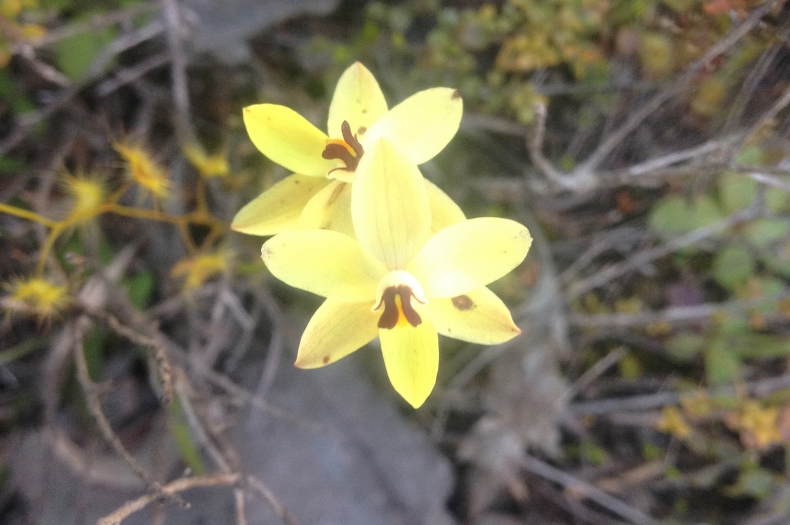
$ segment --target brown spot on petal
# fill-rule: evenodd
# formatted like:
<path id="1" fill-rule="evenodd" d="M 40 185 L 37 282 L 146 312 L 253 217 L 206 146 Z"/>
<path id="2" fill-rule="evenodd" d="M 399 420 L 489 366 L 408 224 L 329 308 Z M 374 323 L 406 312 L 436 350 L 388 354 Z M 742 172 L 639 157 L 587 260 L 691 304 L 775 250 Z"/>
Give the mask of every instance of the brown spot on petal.
<path id="1" fill-rule="evenodd" d="M 330 357 L 328 356 L 324 356 L 322 362 L 323 360 L 323 364 L 328 364 L 330 360 Z"/>
<path id="2" fill-rule="evenodd" d="M 363 134 L 367 131 L 367 127 L 363 126 L 360 126 L 358 129 L 357 133 L 359 134 Z"/>
<path id="3" fill-rule="evenodd" d="M 459 90 L 454 90 L 452 96 L 451 94 L 451 99 L 453 100 L 460 99 L 461 97 L 458 91 Z"/>
<path id="4" fill-rule="evenodd" d="M 461 295 L 452 298 L 451 300 L 454 307 L 462 311 L 466 311 L 472 309 L 475 305 L 473 301 L 469 297 L 465 295 Z"/>

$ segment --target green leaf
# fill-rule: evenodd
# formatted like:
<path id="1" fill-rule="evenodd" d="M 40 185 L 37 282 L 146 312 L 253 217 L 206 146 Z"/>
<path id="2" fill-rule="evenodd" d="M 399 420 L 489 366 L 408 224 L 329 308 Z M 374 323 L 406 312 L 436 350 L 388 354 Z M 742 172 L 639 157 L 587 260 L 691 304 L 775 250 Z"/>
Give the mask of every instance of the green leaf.
<path id="1" fill-rule="evenodd" d="M 783 239 L 790 231 L 790 224 L 783 220 L 758 218 L 745 225 L 743 229 L 743 234 L 751 243 L 760 248 L 765 248 L 771 244 Z"/>
<path id="2" fill-rule="evenodd" d="M 183 459 L 187 466 L 191 469 L 193 474 L 199 475 L 205 472 L 205 467 L 199 451 L 192 439 L 188 425 L 186 423 L 186 417 L 183 412 L 179 399 L 175 397 L 169 406 L 169 410 L 172 427 L 172 433 Z"/>
<path id="3" fill-rule="evenodd" d="M 704 348 L 705 340 L 703 336 L 697 334 L 684 332 L 672 336 L 666 343 L 666 348 L 670 356 L 677 361 L 685 362 L 690 361 L 696 358 Z"/>
<path id="4" fill-rule="evenodd" d="M 632 354 L 628 354 L 619 361 L 618 366 L 621 377 L 627 380 L 633 380 L 642 376 L 643 372 L 643 366 L 637 357 Z"/>
<path id="5" fill-rule="evenodd" d="M 718 187 L 719 195 L 723 211 L 729 214 L 744 208 L 748 206 L 754 198 L 757 188 L 757 182 L 746 175 L 730 171 L 726 171 L 718 178 Z"/>
<path id="6" fill-rule="evenodd" d="M 590 441 L 583 441 L 580 445 L 580 455 L 586 460 L 595 465 L 603 465 L 607 458 L 607 454 L 605 450 L 594 443 Z"/>
<path id="7" fill-rule="evenodd" d="M 724 340 L 717 338 L 711 344 L 705 353 L 705 364 L 707 381 L 711 385 L 718 385 L 731 382 L 739 377 L 741 366 L 741 361 L 736 353 L 732 352 Z"/>
<path id="8" fill-rule="evenodd" d="M 88 370 L 89 375 L 92 381 L 98 383 L 100 380 L 100 374 L 103 357 L 103 351 L 106 340 L 105 334 L 96 325 L 88 331 L 83 343 L 83 349 Z"/>
<path id="9" fill-rule="evenodd" d="M 738 245 L 729 245 L 718 251 L 714 256 L 712 264 L 712 270 L 714 279 L 723 287 L 732 290 L 738 285 L 744 282 L 755 273 L 755 263 L 750 252 L 745 247 Z"/>
<path id="10" fill-rule="evenodd" d="M 782 213 L 790 211 L 790 192 L 776 187 L 768 187 L 765 192 L 765 205 L 768 210 L 775 213 Z M 787 178 L 784 182 L 790 182 Z"/>
<path id="11" fill-rule="evenodd" d="M 154 277 L 152 272 L 148 271 L 144 271 L 127 280 L 127 295 L 131 303 L 139 310 L 144 311 L 152 294 L 154 287 Z"/>
<path id="12" fill-rule="evenodd" d="M 790 278 L 790 244 L 783 246 L 779 246 L 777 250 L 769 250 L 762 254 L 761 260 L 766 267 L 775 273 L 786 278 Z"/>
<path id="13" fill-rule="evenodd" d="M 725 493 L 731 497 L 751 496 L 759 499 L 763 499 L 769 496 L 774 484 L 774 474 L 766 469 L 755 467 L 741 472 L 735 484 L 725 489 Z"/>
<path id="14" fill-rule="evenodd" d="M 658 233 L 677 232 L 685 230 L 690 219 L 690 215 L 686 200 L 683 196 L 675 195 L 665 197 L 658 201 L 651 210 L 647 223 L 650 228 Z"/>
<path id="15" fill-rule="evenodd" d="M 729 339 L 727 343 L 728 347 L 741 358 L 748 359 L 754 359 L 784 357 L 790 355 L 790 346 L 784 338 L 768 334 L 754 333 L 748 333 Z"/>
<path id="16" fill-rule="evenodd" d="M 744 146 L 735 158 L 737 164 L 756 165 L 763 163 L 765 156 L 764 151 L 760 146 L 754 145 Z"/>
<path id="17" fill-rule="evenodd" d="M 663 237 L 670 238 L 687 233 L 702 227 L 710 225 L 720 220 L 724 217 L 715 200 L 710 195 L 701 195 L 689 200 L 682 196 L 672 195 L 661 199 L 653 208 L 648 219 L 648 226 Z"/>
<path id="18" fill-rule="evenodd" d="M 60 70 L 72 81 L 80 80 L 87 72 L 91 64 L 103 48 L 116 37 L 117 31 L 112 27 L 108 27 L 102 30 L 75 34 L 61 40 L 54 45 L 55 57 Z"/>

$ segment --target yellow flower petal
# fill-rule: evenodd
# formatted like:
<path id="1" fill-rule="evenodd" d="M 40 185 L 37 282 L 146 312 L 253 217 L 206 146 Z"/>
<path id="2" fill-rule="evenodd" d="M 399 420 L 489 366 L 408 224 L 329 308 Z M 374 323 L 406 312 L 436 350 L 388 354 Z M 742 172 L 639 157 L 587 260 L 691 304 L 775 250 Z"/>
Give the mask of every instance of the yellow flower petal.
<path id="1" fill-rule="evenodd" d="M 284 106 L 269 104 L 259 104 L 245 107 L 243 111 L 243 119 L 250 138 L 258 150 L 271 160 L 298 174 L 314 176 L 325 176 L 329 170 L 339 167 L 337 162 L 322 158 L 322 154 L 327 144 L 328 137 L 298 113 Z"/>
<path id="2" fill-rule="evenodd" d="M 340 138 L 342 121 L 349 121 L 352 133 L 357 134 L 359 139 L 363 137 L 367 130 L 380 118 L 387 113 L 388 107 L 386 101 L 377 81 L 367 68 L 357 61 L 343 73 L 338 81 L 329 109 L 328 120 L 328 133 L 330 137 Z"/>
<path id="3" fill-rule="evenodd" d="M 356 235 L 363 247 L 382 262 L 391 270 L 403 268 L 423 245 L 430 233 L 431 218 L 427 192 L 423 177 L 416 166 L 407 159 L 386 139 L 380 139 L 369 152 L 365 153 L 357 169 L 356 178 L 352 186 L 351 212 Z"/>
<path id="4" fill-rule="evenodd" d="M 503 276 L 524 260 L 532 240 L 527 228 L 512 220 L 500 218 L 475 218 L 449 226 L 434 235 L 425 245 L 406 269 L 416 277 L 422 285 L 426 296 L 430 299 L 436 297 L 450 298 L 468 293 Z"/>
<path id="5" fill-rule="evenodd" d="M 355 236 L 350 212 L 351 202 L 351 185 L 337 180 L 333 180 L 314 196 L 303 209 L 299 222 L 299 229 L 324 229 L 338 231 L 351 237 Z"/>
<path id="6" fill-rule="evenodd" d="M 352 303 L 341 302 L 334 299 L 327 299 L 311 318 L 302 336 L 295 365 L 300 368 L 318 368 L 336 361 L 362 347 L 378 336 L 377 320 L 379 315 L 371 310 L 372 301 Z"/>
<path id="7" fill-rule="evenodd" d="M 233 219 L 231 226 L 233 230 L 252 235 L 268 236 L 299 227 L 299 221 L 304 207 L 313 197 L 330 183 L 327 179 L 295 174 L 289 176 L 278 182 L 242 208 Z"/>
<path id="8" fill-rule="evenodd" d="M 427 193 L 430 206 L 432 223 L 431 224 L 431 231 L 434 233 L 439 231 L 448 226 L 465 220 L 466 218 L 460 207 L 442 190 L 430 181 L 425 179 Z"/>
<path id="9" fill-rule="evenodd" d="M 515 325 L 507 307 L 495 294 L 485 287 L 481 287 L 465 294 L 450 298 L 433 298 L 427 305 L 421 306 L 421 309 L 434 325 L 439 333 L 446 336 L 474 343 L 489 345 L 503 343 L 520 334 L 521 330 Z"/>
<path id="10" fill-rule="evenodd" d="M 354 239 L 338 232 L 326 230 L 297 230 L 280 233 L 266 242 L 262 248 L 262 258 L 268 268 L 274 276 L 292 286 L 326 297 L 349 302 L 374 300 L 378 282 L 387 271 L 381 263 L 363 251 L 359 243 Z"/>
<path id="11" fill-rule="evenodd" d="M 439 153 L 449 142 L 458 131 L 463 109 L 462 99 L 457 91 L 449 88 L 433 88 L 416 93 L 393 108 L 373 125 L 361 140 L 366 150 L 381 137 L 386 137 L 409 157 L 412 162 L 420 164 L 429 160 Z"/>
<path id="12" fill-rule="evenodd" d="M 438 337 L 436 330 L 429 321 L 423 319 L 422 323 L 416 327 L 407 324 L 388 329 L 379 330 L 382 351 L 387 372 L 394 389 L 410 404 L 415 408 L 420 407 L 425 401 L 435 385 L 438 369 L 439 356 Z"/>

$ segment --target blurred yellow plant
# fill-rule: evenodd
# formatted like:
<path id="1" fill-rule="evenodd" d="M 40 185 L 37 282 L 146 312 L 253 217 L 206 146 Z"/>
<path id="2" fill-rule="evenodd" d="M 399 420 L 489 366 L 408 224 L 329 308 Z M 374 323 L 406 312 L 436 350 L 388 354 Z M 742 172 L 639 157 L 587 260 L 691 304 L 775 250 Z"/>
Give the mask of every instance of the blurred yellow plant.
<path id="1" fill-rule="evenodd" d="M 678 407 L 670 405 L 663 408 L 661 413 L 661 417 L 654 427 L 661 432 L 670 434 L 680 439 L 685 439 L 691 435 L 691 428 L 683 416 Z"/>
<path id="2" fill-rule="evenodd" d="M 764 449 L 782 441 L 779 426 L 779 410 L 775 407 L 764 407 L 760 401 L 753 399 L 744 399 L 737 410 L 729 413 L 725 419 L 727 426 L 733 430 L 739 432 L 741 443 L 747 448 Z"/>
<path id="3" fill-rule="evenodd" d="M 216 252 L 201 254 L 183 259 L 174 265 L 170 273 L 172 278 L 185 278 L 184 283 L 184 290 L 188 292 L 193 291 L 209 280 L 227 271 L 231 258 L 231 253 L 221 250 Z"/>
<path id="4" fill-rule="evenodd" d="M 37 24 L 27 23 L 17 20 L 24 10 L 38 7 L 38 0 L 3 0 L 0 3 L 0 17 L 2 17 L 0 25 L 0 67 L 5 67 L 8 63 L 12 55 L 12 43 L 18 41 L 30 41 L 35 40 L 41 37 L 45 34 L 46 30 L 43 26 Z"/>
<path id="5" fill-rule="evenodd" d="M 3 301 L 4 308 L 10 312 L 16 312 L 32 314 L 43 320 L 48 319 L 67 306 L 70 301 L 67 286 L 57 285 L 39 277 L 19 279 L 5 286 L 10 291 L 10 295 L 6 296 Z"/>
<path id="6" fill-rule="evenodd" d="M 99 208 L 105 201 L 106 193 L 104 185 L 100 179 L 95 175 L 87 175 L 83 173 L 78 173 L 74 175 L 67 173 L 63 176 L 62 184 L 66 192 L 71 196 L 73 201 L 70 207 L 69 215 L 66 221 L 70 221 L 72 217 L 78 222 L 84 222 L 89 220 L 99 213 Z"/>
<path id="7" fill-rule="evenodd" d="M 168 173 L 156 163 L 148 152 L 141 146 L 128 141 L 114 144 L 113 147 L 126 162 L 129 175 L 133 181 L 152 194 L 153 198 L 160 198 L 164 199 L 168 197 L 170 188 L 170 182 L 168 178 Z"/>
<path id="8" fill-rule="evenodd" d="M 201 176 L 205 178 L 218 177 L 225 177 L 229 172 L 229 168 L 226 151 L 222 150 L 212 155 L 208 155 L 200 145 L 195 143 L 188 143 L 181 149 L 187 159 L 198 171 Z"/>

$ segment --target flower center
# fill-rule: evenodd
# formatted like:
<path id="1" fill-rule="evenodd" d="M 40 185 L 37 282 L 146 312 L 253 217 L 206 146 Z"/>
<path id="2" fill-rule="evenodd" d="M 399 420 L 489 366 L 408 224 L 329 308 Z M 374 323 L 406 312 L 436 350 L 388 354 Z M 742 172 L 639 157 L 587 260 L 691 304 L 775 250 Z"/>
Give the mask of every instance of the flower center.
<path id="1" fill-rule="evenodd" d="M 402 326 L 407 323 L 415 327 L 422 323 L 422 319 L 411 304 L 411 298 L 414 296 L 412 291 L 406 284 L 393 287 L 387 288 L 382 295 L 381 301 L 374 310 L 380 309 L 383 303 L 384 310 L 377 324 L 379 328 L 391 329 L 397 326 Z"/>
<path id="2" fill-rule="evenodd" d="M 384 329 L 391 329 L 396 327 L 409 325 L 416 327 L 422 323 L 421 317 L 412 304 L 412 299 L 421 304 L 428 304 L 427 299 L 423 296 L 422 287 L 414 276 L 403 270 L 396 270 L 390 272 L 383 277 L 378 286 L 376 304 L 373 309 L 374 312 L 384 309 L 378 321 L 378 327 Z"/>
<path id="3" fill-rule="evenodd" d="M 351 129 L 348 121 L 343 121 L 341 128 L 343 139 L 329 139 L 327 145 L 322 153 L 323 158 L 329 160 L 335 159 L 343 162 L 345 166 L 333 169 L 328 173 L 331 173 L 336 170 L 342 170 L 354 172 L 364 152 L 364 150 L 356 135 L 351 133 Z"/>

